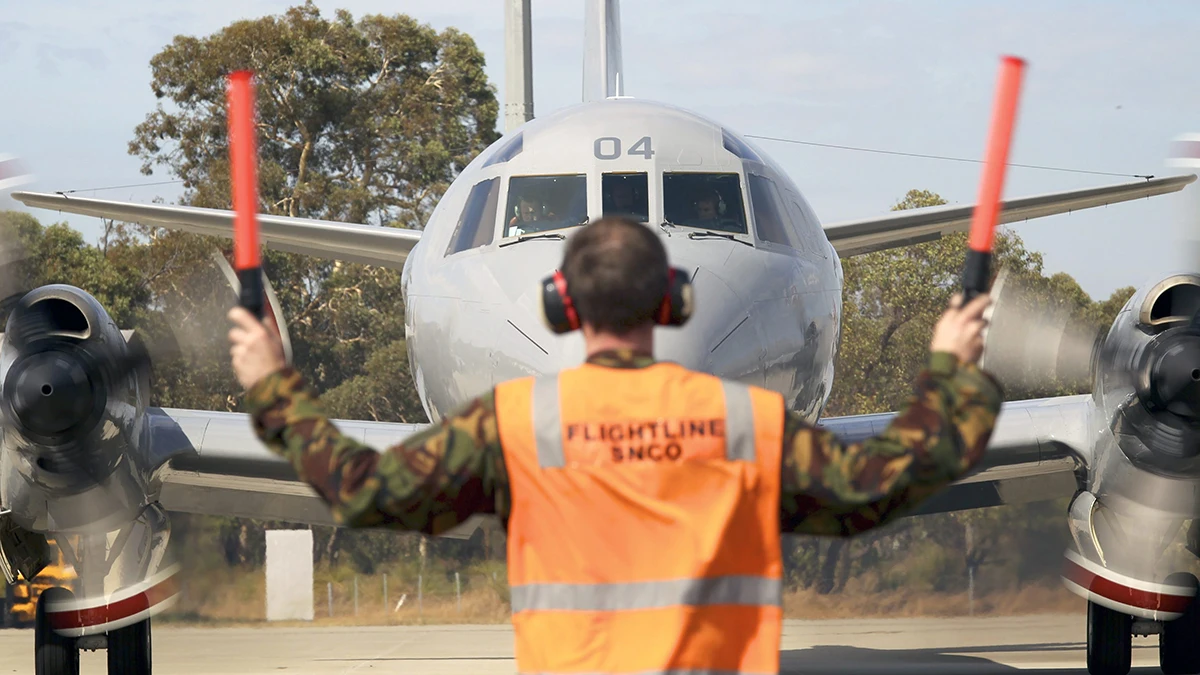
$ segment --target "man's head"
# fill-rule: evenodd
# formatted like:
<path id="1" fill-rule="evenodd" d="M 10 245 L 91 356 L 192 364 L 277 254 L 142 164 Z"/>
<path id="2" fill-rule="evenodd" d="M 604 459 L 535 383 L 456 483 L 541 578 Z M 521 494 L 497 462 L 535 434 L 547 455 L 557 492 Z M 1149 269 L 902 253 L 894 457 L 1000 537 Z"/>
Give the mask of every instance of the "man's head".
<path id="1" fill-rule="evenodd" d="M 706 192 L 699 197 L 696 201 L 696 205 L 697 217 L 702 220 L 714 220 L 718 218 L 718 200 L 716 194 Z"/>
<path id="2" fill-rule="evenodd" d="M 540 217 L 541 213 L 541 206 L 540 202 L 533 198 L 528 196 L 522 196 L 519 200 L 518 208 L 520 217 L 522 221 L 527 222 L 537 221 Z"/>
<path id="3" fill-rule="evenodd" d="M 607 216 L 596 220 L 573 235 L 567 244 L 562 267 L 568 290 L 586 329 L 585 333 L 605 333 L 621 336 L 639 329 L 648 330 L 653 327 L 656 310 L 660 307 L 668 287 L 668 262 L 665 248 L 657 235 L 648 228 L 624 217 Z"/>

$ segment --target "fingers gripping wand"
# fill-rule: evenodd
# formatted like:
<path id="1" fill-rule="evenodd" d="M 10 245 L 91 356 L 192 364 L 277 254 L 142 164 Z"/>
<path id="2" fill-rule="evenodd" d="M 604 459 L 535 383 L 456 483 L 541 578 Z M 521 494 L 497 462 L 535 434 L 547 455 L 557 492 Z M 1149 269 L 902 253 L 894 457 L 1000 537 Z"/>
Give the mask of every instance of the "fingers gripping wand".
<path id="1" fill-rule="evenodd" d="M 258 225 L 256 216 L 257 204 L 256 148 L 254 122 L 254 96 L 251 71 L 237 71 L 229 75 L 228 100 L 228 128 L 234 212 L 234 263 L 240 287 L 240 304 L 262 321 L 264 307 L 264 292 L 260 267 Z"/>
<path id="2" fill-rule="evenodd" d="M 977 203 L 974 210 L 963 274 L 964 304 L 978 295 L 988 291 L 994 237 L 1000 209 L 1000 203 L 1006 167 L 1015 121 L 1017 105 L 1025 61 L 1014 56 L 1005 56 L 1002 61 Z"/>

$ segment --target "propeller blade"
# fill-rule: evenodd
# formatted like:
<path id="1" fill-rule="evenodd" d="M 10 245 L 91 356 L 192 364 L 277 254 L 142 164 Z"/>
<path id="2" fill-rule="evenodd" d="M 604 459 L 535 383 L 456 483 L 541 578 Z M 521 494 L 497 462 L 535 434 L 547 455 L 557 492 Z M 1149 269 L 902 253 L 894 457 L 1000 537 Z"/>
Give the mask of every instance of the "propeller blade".
<path id="1" fill-rule="evenodd" d="M 274 320 L 277 333 L 281 340 L 284 349 L 285 359 L 288 364 L 292 364 L 292 347 L 279 300 L 264 270 L 259 268 L 268 305 L 267 311 Z M 241 285 L 237 274 L 220 250 L 213 250 L 211 256 L 214 262 L 221 271 L 236 296 L 240 298 L 241 294 Z"/>
<path id="2" fill-rule="evenodd" d="M 989 310 L 989 322 L 985 337 L 982 366 L 997 377 L 1011 396 L 1031 392 L 1046 396 L 1057 391 L 1084 391 L 1089 390 L 1094 364 L 1102 338 L 1100 328 L 1073 316 L 1068 308 L 1056 305 L 1005 270 L 1001 270 L 991 292 L 993 303 Z"/>

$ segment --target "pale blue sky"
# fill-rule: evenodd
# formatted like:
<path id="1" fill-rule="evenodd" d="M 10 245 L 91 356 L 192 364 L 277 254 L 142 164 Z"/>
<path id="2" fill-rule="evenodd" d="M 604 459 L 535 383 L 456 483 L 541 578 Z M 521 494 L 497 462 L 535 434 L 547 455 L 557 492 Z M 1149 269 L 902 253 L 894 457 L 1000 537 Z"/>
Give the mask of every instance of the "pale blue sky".
<path id="1" fill-rule="evenodd" d="M 1001 53 L 1016 53 L 1030 61 L 1011 161 L 1118 172 L 1164 174 L 1163 157 L 1170 137 L 1200 128 L 1200 91 L 1193 72 L 1200 59 L 1200 5 L 1187 2 L 1124 3 L 1081 0 L 934 2 L 751 0 L 626 0 L 622 5 L 627 95 L 668 101 L 714 118 L 743 133 L 933 154 L 979 157 L 982 153 L 997 65 Z M 95 0 L 0 0 L 0 70 L 5 78 L 0 104 L 0 151 L 21 155 L 39 178 L 29 189 L 53 191 L 167 180 L 167 175 L 142 176 L 126 149 L 134 128 L 154 106 L 148 60 L 177 34 L 205 35 L 237 19 L 280 12 L 293 3 L 282 0 L 124 0 L 120 3 Z M 1105 296 L 1117 286 L 1143 283 L 1180 264 L 1175 241 L 1185 199 L 1172 196 L 1029 222 L 1016 228 L 1030 247 L 1044 253 L 1049 270 L 1072 273 L 1093 296 Z M 974 201 L 979 166 L 760 142 L 791 174 L 825 223 L 884 212 L 910 188 L 932 189 L 957 204 Z M 535 113 L 543 113 L 580 101 L 583 0 L 533 0 Z M 503 4 L 498 0 L 322 0 L 317 3 L 328 16 L 341 7 L 355 14 L 404 12 L 439 28 L 453 25 L 472 35 L 482 47 L 503 104 Z M 1120 178 L 1011 169 L 1005 195 L 1010 197 L 1119 182 Z M 175 185 L 96 192 L 109 199 L 176 199 Z M 92 237 L 98 220 L 71 216 L 69 222 Z M 0 209 L 21 206 L 0 195 Z M 59 215 L 34 211 L 45 222 Z"/>

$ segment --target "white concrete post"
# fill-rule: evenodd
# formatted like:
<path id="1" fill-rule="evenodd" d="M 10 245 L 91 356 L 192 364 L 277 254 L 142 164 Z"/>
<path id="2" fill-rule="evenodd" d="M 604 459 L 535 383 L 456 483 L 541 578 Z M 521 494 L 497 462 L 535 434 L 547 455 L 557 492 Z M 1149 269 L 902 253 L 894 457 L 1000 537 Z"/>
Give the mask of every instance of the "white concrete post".
<path id="1" fill-rule="evenodd" d="M 266 612 L 268 621 L 295 620 L 312 620 L 314 613 L 313 582 L 313 539 L 311 530 L 273 530 L 266 532 Z"/>

